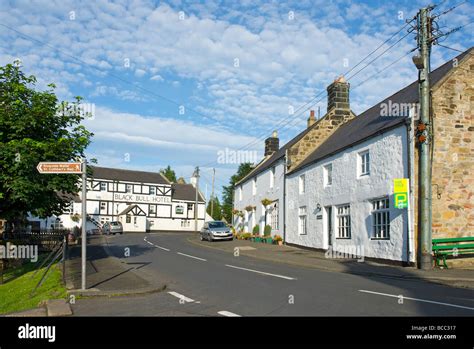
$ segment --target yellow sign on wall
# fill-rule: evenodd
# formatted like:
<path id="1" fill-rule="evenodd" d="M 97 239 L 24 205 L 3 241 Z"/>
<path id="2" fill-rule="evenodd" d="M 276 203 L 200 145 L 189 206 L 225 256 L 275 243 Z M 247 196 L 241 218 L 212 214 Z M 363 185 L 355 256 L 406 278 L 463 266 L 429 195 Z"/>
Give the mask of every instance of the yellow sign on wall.
<path id="1" fill-rule="evenodd" d="M 404 209 L 408 207 L 409 187 L 409 179 L 405 178 L 400 178 L 402 179 L 394 179 L 394 206 L 399 209 Z"/>

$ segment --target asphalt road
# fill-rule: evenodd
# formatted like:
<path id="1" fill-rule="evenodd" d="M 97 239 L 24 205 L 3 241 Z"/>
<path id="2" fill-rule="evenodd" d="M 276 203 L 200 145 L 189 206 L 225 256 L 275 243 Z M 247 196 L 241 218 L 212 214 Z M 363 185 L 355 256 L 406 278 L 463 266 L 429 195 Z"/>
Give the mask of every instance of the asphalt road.
<path id="1" fill-rule="evenodd" d="M 297 267 L 243 256 L 235 256 L 225 252 L 196 245 L 189 242 L 190 234 L 165 234 L 128 234 L 108 238 L 110 250 L 113 255 L 140 269 L 150 277 L 165 281 L 169 287 L 164 292 L 142 296 L 79 300 L 73 308 L 75 315 L 125 315 L 258 316 L 469 316 L 474 316 L 474 290 L 454 288 L 421 281 L 379 277 L 369 277 Z M 130 257 L 125 257 L 126 251 L 130 251 Z M 211 244 L 226 244 L 222 241 Z"/>

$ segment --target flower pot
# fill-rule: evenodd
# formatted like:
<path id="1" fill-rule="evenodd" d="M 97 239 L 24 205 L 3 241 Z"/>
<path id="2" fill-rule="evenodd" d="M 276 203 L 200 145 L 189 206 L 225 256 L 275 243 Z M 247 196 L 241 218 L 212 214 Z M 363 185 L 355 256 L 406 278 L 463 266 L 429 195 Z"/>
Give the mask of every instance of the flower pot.
<path id="1" fill-rule="evenodd" d="M 283 245 L 283 241 L 279 240 L 281 241 L 278 241 L 278 245 L 281 246 Z"/>

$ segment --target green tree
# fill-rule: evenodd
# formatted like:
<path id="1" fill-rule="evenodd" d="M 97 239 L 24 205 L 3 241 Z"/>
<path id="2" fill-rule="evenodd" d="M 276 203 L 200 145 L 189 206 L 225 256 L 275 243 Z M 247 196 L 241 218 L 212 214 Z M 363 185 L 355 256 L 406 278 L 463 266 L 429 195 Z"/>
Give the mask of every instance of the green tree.
<path id="1" fill-rule="evenodd" d="M 170 182 L 175 183 L 177 182 L 176 174 L 174 170 L 171 169 L 170 165 L 168 165 L 165 169 L 161 169 L 160 172 L 161 174 L 167 178 Z"/>
<path id="2" fill-rule="evenodd" d="M 206 212 L 215 220 L 221 220 L 223 216 L 222 213 L 222 207 L 218 198 L 216 197 L 214 197 L 209 200 Z M 214 202 L 213 210 L 213 214 L 211 215 L 212 202 Z"/>
<path id="3" fill-rule="evenodd" d="M 36 77 L 27 76 L 22 72 L 18 61 L 0 68 L 0 217 L 16 225 L 25 219 L 28 212 L 41 217 L 45 217 L 55 214 L 60 214 L 69 202 L 57 193 L 78 193 L 80 175 L 64 174 L 39 174 L 36 167 L 40 161 L 72 161 L 84 156 L 84 151 L 89 144 L 92 134 L 80 124 L 85 115 L 81 106 L 81 97 L 76 97 L 73 103 L 59 102 L 54 92 L 55 84 L 49 84 L 47 90 L 39 92 L 36 88 Z"/>
<path id="4" fill-rule="evenodd" d="M 254 165 L 250 163 L 241 163 L 238 168 L 237 172 L 230 178 L 228 186 L 223 186 L 223 203 L 222 205 L 225 219 L 230 223 L 232 222 L 232 214 L 235 186 L 236 183 L 243 178 L 253 170 Z"/>

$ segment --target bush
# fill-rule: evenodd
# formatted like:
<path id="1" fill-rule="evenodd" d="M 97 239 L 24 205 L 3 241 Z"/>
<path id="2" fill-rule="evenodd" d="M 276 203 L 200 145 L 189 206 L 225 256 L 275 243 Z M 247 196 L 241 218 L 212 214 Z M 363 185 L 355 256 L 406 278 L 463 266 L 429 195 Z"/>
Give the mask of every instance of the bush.
<path id="1" fill-rule="evenodd" d="M 276 242 L 281 241 L 283 240 L 281 236 L 279 235 L 275 235 L 274 239 Z"/>
<path id="2" fill-rule="evenodd" d="M 242 234 L 242 239 L 247 240 L 249 240 L 250 239 L 252 235 L 249 233 L 246 233 Z"/>
<path id="3" fill-rule="evenodd" d="M 252 233 L 255 235 L 259 235 L 259 226 L 257 225 L 255 226 L 254 227 Z"/>
<path id="4" fill-rule="evenodd" d="M 266 225 L 264 229 L 264 236 L 267 237 L 271 235 L 271 231 L 272 229 L 270 225 Z"/>

